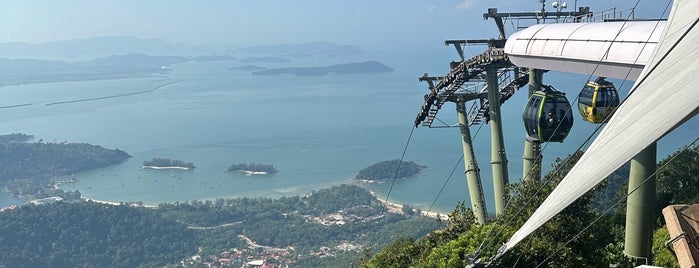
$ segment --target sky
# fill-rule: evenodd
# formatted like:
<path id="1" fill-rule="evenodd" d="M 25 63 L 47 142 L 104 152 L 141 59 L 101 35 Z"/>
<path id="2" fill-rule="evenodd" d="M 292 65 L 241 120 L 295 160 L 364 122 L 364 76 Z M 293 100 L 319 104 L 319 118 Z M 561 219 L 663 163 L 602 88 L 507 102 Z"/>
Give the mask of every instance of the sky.
<path id="1" fill-rule="evenodd" d="M 98 36 L 131 36 L 143 38 L 158 38 L 174 43 L 183 43 L 188 45 L 237 46 L 324 41 L 355 45 L 368 49 L 417 48 L 443 47 L 443 41 L 447 39 L 472 39 L 496 37 L 496 27 L 492 21 L 484 21 L 482 15 L 490 7 L 497 7 L 500 12 L 541 10 L 541 3 L 537 0 L 364 0 L 341 1 L 335 0 L 311 1 L 267 0 L 209 0 L 205 1 L 183 0 L 0 0 L 0 42 L 17 42 L 40 43 L 51 41 L 88 38 Z M 568 2 L 568 10 L 572 11 L 574 6 L 591 6 L 593 11 L 611 8 L 627 9 L 634 6 L 638 0 L 580 0 Z M 669 0 L 640 0 L 637 11 L 637 17 L 659 17 Z M 552 0 L 545 2 L 548 11 L 552 11 Z"/>

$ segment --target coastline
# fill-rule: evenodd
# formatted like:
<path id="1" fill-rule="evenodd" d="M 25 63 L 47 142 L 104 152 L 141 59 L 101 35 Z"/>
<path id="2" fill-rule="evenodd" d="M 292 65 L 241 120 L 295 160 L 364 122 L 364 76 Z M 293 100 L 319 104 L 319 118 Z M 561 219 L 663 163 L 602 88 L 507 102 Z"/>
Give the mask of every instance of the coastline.
<path id="1" fill-rule="evenodd" d="M 147 166 L 143 165 L 145 166 L 141 166 L 141 169 L 153 169 L 158 170 L 173 169 L 188 170 L 192 169 L 188 167 L 174 166 L 167 166 L 163 167 L 159 166 Z"/>
<path id="2" fill-rule="evenodd" d="M 159 206 L 152 205 L 148 205 L 144 204 L 140 205 L 134 203 L 128 202 L 119 202 L 103 200 L 85 197 L 81 197 L 81 199 L 87 202 L 93 202 L 103 204 L 118 206 L 118 205 L 122 205 L 137 206 L 149 208 L 156 208 Z"/>
<path id="3" fill-rule="evenodd" d="M 243 173 L 248 176 L 253 175 L 265 175 L 269 174 L 268 172 L 264 171 L 259 171 L 243 170 L 238 171 L 242 173 Z"/>
<path id="4" fill-rule="evenodd" d="M 389 212 L 400 214 L 404 214 L 402 211 L 403 205 L 389 201 L 385 199 L 378 196 L 375 191 L 369 190 L 372 195 L 379 201 L 387 206 Z M 420 215 L 424 216 L 444 220 L 448 220 L 448 213 L 437 211 L 426 211 L 422 210 Z"/>

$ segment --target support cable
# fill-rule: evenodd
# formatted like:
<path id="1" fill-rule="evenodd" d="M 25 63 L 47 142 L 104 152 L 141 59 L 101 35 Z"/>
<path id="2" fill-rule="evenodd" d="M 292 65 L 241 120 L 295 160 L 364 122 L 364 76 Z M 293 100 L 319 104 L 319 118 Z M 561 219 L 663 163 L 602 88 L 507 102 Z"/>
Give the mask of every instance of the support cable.
<path id="1" fill-rule="evenodd" d="M 451 172 L 443 184 L 441 188 L 433 200 L 426 214 L 428 216 L 443 191 L 458 167 L 462 160 L 463 160 L 464 154 L 462 153 Z M 481 124 L 474 135 L 473 134 L 472 140 L 475 140 L 483 125 Z"/>
<path id="2" fill-rule="evenodd" d="M 425 216 L 425 217 L 429 217 L 428 216 L 441 194 L 452 177 L 458 167 L 464 156 L 462 152 L 462 154 L 456 162 L 453 168 L 448 176 L 437 194 L 433 200 Z"/>
<path id="3" fill-rule="evenodd" d="M 678 40 L 661 58 L 658 62 L 662 62 L 667 56 L 674 48 L 680 40 L 682 40 L 691 29 L 696 25 L 699 20 L 699 19 L 696 19 L 692 25 Z M 580 232 L 577 234 L 570 240 L 555 252 L 554 254 L 558 252 L 561 248 L 565 246 L 595 223 L 605 214 L 608 213 L 611 208 L 608 208 L 610 209 L 604 211 L 604 213 L 594 220 L 585 228 Z M 621 200 L 615 204 L 612 208 L 617 206 L 619 203 L 638 189 L 640 186 L 636 188 L 635 188 L 632 192 L 628 194 Z M 662 17 L 668 10 L 670 6 L 670 3 L 668 2 L 661 16 Z M 648 76 L 646 75 L 636 84 L 641 84 L 645 79 Z M 602 125 L 601 124 L 594 130 L 593 135 L 600 129 Z M 647 74 L 652 73 L 655 69 L 657 67 L 653 67 L 650 71 L 647 72 Z M 630 69 L 625 78 L 623 82 L 627 81 L 628 76 L 630 73 Z M 634 93 L 634 89 L 631 89 L 631 91 L 628 96 L 630 96 Z M 658 27 L 659 23 L 660 22 L 656 22 L 656 24 L 654 28 L 654 30 Z M 611 117 L 607 117 L 604 123 L 606 123 L 610 118 Z M 643 181 L 642 186 L 650 177 Z M 589 141 L 592 136 L 590 136 L 585 142 Z M 693 144 L 697 142 L 696 138 L 692 143 Z M 553 256 L 553 254 L 546 259 L 547 260 Z M 635 8 L 638 4 L 639 0 L 634 7 Z M 625 99 L 623 100 L 621 104 L 627 100 Z M 539 192 L 538 192 L 534 195 L 538 195 Z M 538 267 L 542 264 L 538 264 L 540 265 L 536 267 Z M 635 59 L 638 60 L 638 57 Z M 518 211 L 517 215 L 520 212 Z M 650 176 L 656 175 L 654 174 Z M 627 20 L 628 22 L 628 17 Z M 592 76 L 591 74 L 590 77 Z"/>
<path id="4" fill-rule="evenodd" d="M 381 213 L 381 215 L 385 213 L 388 207 L 389 202 L 389 198 L 400 170 L 401 165 L 403 161 L 407 150 L 414 132 L 415 128 L 412 124 L 411 127 L 410 133 L 404 147 L 400 160 L 398 164 L 388 192 L 385 200 L 384 209 Z"/>
<path id="5" fill-rule="evenodd" d="M 499 236 L 505 229 L 516 217 L 520 215 L 526 206 L 533 201 L 534 197 L 538 196 L 546 185 L 548 185 L 554 177 L 553 175 L 549 180 L 545 181 L 537 190 L 534 195 L 530 196 L 523 206 L 513 215 L 506 222 L 495 235 L 493 238 Z M 486 235 L 484 240 L 476 251 L 476 254 L 480 254 L 481 250 L 485 247 L 489 246 L 495 239 L 488 240 L 493 230 L 502 217 L 498 217 L 495 221 Z M 579 147 L 574 151 L 576 152 L 580 151 L 591 141 L 593 136 L 600 130 L 603 124 L 599 124 Z M 597 63 L 587 79 L 590 80 L 603 61 L 605 57 L 603 56 Z M 542 157 L 544 152 L 548 145 L 548 143 L 552 137 L 550 136 L 545 145 L 541 148 L 540 152 L 535 161 L 538 162 Z M 616 40 L 623 30 L 630 18 L 630 14 L 620 28 L 612 40 Z M 553 171 L 554 174 L 558 173 L 562 167 L 566 165 L 571 158 L 567 158 L 557 169 Z M 607 55 L 613 45 L 610 45 L 605 51 L 604 55 Z M 504 211 L 508 208 L 511 202 L 507 202 L 505 206 Z M 559 122 L 554 131 L 558 130 L 562 122 Z M 526 173 L 529 174 L 534 170 L 535 166 L 534 166 Z M 633 8 L 634 9 L 638 6 L 640 0 L 637 1 Z M 565 113 L 567 117 L 568 112 L 572 112 L 572 108 Z M 579 97 L 579 95 L 575 99 L 576 103 Z M 630 74 L 630 70 L 627 76 Z"/>
<path id="6" fill-rule="evenodd" d="M 643 180 L 640 184 L 630 191 L 624 196 L 618 199 L 612 206 L 608 208 L 599 215 L 591 222 L 580 231 L 558 248 L 551 254 L 535 267 L 539 267 L 545 263 L 549 259 L 557 254 L 562 248 L 566 246 L 570 243 L 575 240 L 582 234 L 601 219 L 607 214 L 614 208 L 615 208 L 646 183 L 656 176 L 660 170 L 662 170 L 668 165 L 674 161 L 681 153 L 678 153 L 666 161 L 667 162 L 650 175 Z M 682 152 L 686 152 L 690 148 L 699 140 L 699 136 L 690 144 L 685 146 L 682 150 Z"/>

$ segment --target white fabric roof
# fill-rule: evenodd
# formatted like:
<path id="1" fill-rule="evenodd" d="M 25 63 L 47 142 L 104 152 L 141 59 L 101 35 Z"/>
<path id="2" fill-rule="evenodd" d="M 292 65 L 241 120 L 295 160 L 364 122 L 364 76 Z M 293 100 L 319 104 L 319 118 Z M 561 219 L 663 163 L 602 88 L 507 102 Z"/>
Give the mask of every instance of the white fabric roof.
<path id="1" fill-rule="evenodd" d="M 511 35 L 508 39 L 505 46 L 505 52 L 516 66 L 586 74 L 624 79 L 635 80 L 639 75 L 643 67 L 647 63 L 665 25 L 665 21 L 631 21 L 627 22 L 575 23 L 547 24 L 534 25 Z"/>
<path id="2" fill-rule="evenodd" d="M 699 29 L 695 27 L 699 19 L 695 10 L 699 10 L 699 0 L 675 0 L 668 22 L 657 47 L 626 100 L 617 110 L 605 127 L 572 169 L 535 212 L 501 249 L 495 259 L 503 254 L 588 191 L 646 147 L 673 129 L 678 125 L 694 116 L 699 110 L 699 65 L 696 61 L 699 57 Z"/>

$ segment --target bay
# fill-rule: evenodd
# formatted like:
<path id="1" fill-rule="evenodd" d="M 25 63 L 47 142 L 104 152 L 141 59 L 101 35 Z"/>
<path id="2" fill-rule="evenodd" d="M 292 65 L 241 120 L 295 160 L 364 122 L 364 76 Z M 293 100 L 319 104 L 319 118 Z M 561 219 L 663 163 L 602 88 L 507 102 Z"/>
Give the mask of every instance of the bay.
<path id="1" fill-rule="evenodd" d="M 290 63 L 278 64 L 265 63 L 266 67 L 319 66 L 376 59 L 395 69 L 392 73 L 313 76 L 254 76 L 248 72 L 229 69 L 244 64 L 236 62 L 194 62 L 172 65 L 173 72 L 164 75 L 142 78 L 18 85 L 0 88 L 0 107 L 27 103 L 32 105 L 0 110 L 0 124 L 6 133 L 19 132 L 31 134 L 47 142 L 85 142 L 127 151 L 134 157 L 122 164 L 76 174 L 77 183 L 60 185 L 67 190 L 79 190 L 84 197 L 112 201 L 141 201 L 147 204 L 236 197 L 276 197 L 301 194 L 343 183 L 353 183 L 353 177 L 360 169 L 379 161 L 400 158 L 407 142 L 406 158 L 428 167 L 424 172 L 410 179 L 370 186 L 382 198 L 390 192 L 390 200 L 399 203 L 407 203 L 425 209 L 448 212 L 460 201 L 469 199 L 463 171 L 459 128 L 430 129 L 422 127 L 415 129 L 408 144 L 412 124 L 428 87 L 416 79 L 425 72 L 439 76 L 448 72 L 448 62 L 456 57 L 450 49 L 437 50 L 420 50 L 374 51 L 355 56 L 292 58 Z M 503 106 L 503 119 L 511 182 L 521 179 L 521 159 L 524 135 L 520 114 L 527 98 L 523 88 Z M 472 128 L 488 209 L 493 209 L 490 163 L 490 124 Z M 565 143 L 546 144 L 544 170 L 549 170 L 553 159 L 571 154 L 592 132 L 594 126 L 576 118 L 575 127 Z M 696 137 L 698 120 L 694 119 L 659 142 L 659 158 L 676 150 Z M 571 101 L 588 78 L 584 76 L 551 72 L 545 76 L 545 81 L 568 93 Z M 190 171 L 156 170 L 140 170 L 141 162 L 154 157 L 163 157 L 193 162 L 197 168 Z M 273 164 L 280 170 L 276 175 L 251 176 L 224 172 L 231 163 L 252 162 Z M 447 123 L 456 123 L 453 104 L 446 104 L 438 116 Z M 47 104 L 151 91 L 147 93 L 77 102 Z M 627 82 L 620 88 L 623 96 L 632 83 Z"/>

